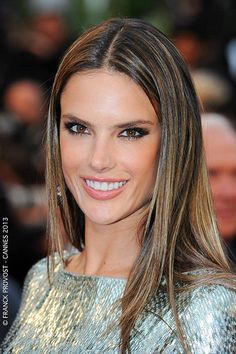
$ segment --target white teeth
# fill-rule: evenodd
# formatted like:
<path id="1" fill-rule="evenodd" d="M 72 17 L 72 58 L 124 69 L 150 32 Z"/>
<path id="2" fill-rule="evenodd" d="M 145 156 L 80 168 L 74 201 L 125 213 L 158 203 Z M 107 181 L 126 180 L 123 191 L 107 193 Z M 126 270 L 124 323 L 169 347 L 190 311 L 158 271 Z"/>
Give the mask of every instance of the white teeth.
<path id="1" fill-rule="evenodd" d="M 100 183 L 96 181 L 94 184 L 94 187 L 93 188 L 97 190 L 101 188 L 98 187 L 100 187 Z"/>
<path id="2" fill-rule="evenodd" d="M 103 191 L 107 191 L 108 187 L 106 182 L 102 182 L 101 185 L 101 190 Z"/>
<path id="3" fill-rule="evenodd" d="M 94 181 L 86 179 L 86 184 L 93 189 L 98 190 L 105 191 L 109 191 L 120 188 L 121 187 L 126 184 L 126 181 L 118 182 L 113 182 L 115 183 L 109 182 L 102 182 Z"/>
<path id="4" fill-rule="evenodd" d="M 113 188 L 113 183 L 109 183 L 108 188 L 108 190 L 112 190 Z"/>

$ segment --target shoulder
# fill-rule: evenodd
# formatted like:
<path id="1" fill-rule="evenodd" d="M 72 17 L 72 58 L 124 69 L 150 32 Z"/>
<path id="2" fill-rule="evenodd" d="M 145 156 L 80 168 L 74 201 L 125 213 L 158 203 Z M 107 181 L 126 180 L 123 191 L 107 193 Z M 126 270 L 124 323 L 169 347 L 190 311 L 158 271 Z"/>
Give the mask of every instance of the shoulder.
<path id="1" fill-rule="evenodd" d="M 192 291 L 185 308 L 182 308 L 180 315 L 181 324 L 183 324 L 186 335 L 193 349 L 193 352 L 198 352 L 203 347 L 209 350 L 208 352 L 215 353 L 228 353 L 232 349 L 236 347 L 236 291 L 221 285 L 212 285 L 208 286 L 202 286 L 197 288 Z"/>
<path id="2" fill-rule="evenodd" d="M 203 285 L 181 292 L 176 292 L 176 307 L 182 329 L 191 353 L 203 353 L 220 354 L 233 353 L 236 346 L 236 291 L 221 285 Z M 168 353 L 176 352 L 176 350 L 182 353 L 181 344 L 178 337 L 176 324 L 166 291 L 159 289 L 146 308 L 135 328 L 137 332 L 142 334 L 147 333 L 147 329 L 150 329 L 150 333 L 149 338 L 146 334 L 146 339 L 151 347 L 153 344 L 156 350 L 149 352 L 160 352 L 165 348 Z"/>
<path id="3" fill-rule="evenodd" d="M 26 277 L 25 280 L 26 282 L 31 280 L 33 279 L 37 279 L 39 283 L 41 279 L 46 278 L 44 277 L 48 275 L 48 263 L 50 266 L 53 260 L 54 262 L 54 273 L 58 271 L 62 266 L 63 268 L 63 261 L 60 256 L 58 252 L 54 252 L 52 255 L 43 258 L 33 265 L 28 272 Z M 74 250 L 69 251 L 65 250 L 63 252 L 63 259 L 66 260 L 71 256 L 75 254 Z"/>
<path id="4" fill-rule="evenodd" d="M 47 276 L 47 267 L 48 261 L 51 262 L 52 256 L 51 257 L 50 255 L 48 260 L 48 257 L 45 257 L 41 259 L 30 268 L 26 276 L 25 281 L 25 285 L 29 285 L 30 282 L 35 281 L 39 282 Z M 53 256 L 55 258 L 55 263 L 58 267 L 59 262 L 60 264 L 60 259 L 58 253 L 55 253 Z"/>
<path id="5" fill-rule="evenodd" d="M 37 278 L 38 280 L 39 281 L 47 275 L 48 275 L 48 264 L 51 265 L 53 261 L 55 266 L 53 271 L 54 273 L 58 271 L 59 269 L 63 267 L 63 260 L 66 261 L 72 256 L 78 253 L 78 251 L 74 248 L 69 249 L 71 250 L 64 250 L 62 256 L 62 260 L 58 252 L 55 252 L 47 257 L 45 257 L 40 260 L 32 266 L 28 272 L 26 278 L 24 279 L 29 281 L 33 278 Z"/>
<path id="6" fill-rule="evenodd" d="M 198 311 L 203 310 L 208 313 L 212 311 L 215 315 L 219 312 L 223 311 L 224 312 L 232 313 L 236 314 L 236 288 L 232 289 L 222 285 L 203 285 L 205 286 L 200 286 L 195 289 L 191 291 L 190 301 L 187 309 L 193 311 L 195 307 Z"/>
<path id="7" fill-rule="evenodd" d="M 221 283 L 217 283 L 218 282 L 215 271 L 211 270 L 203 269 L 205 270 L 197 270 L 188 272 L 194 279 L 201 282 L 193 287 L 184 286 L 185 291 L 180 292 L 179 299 L 184 301 L 186 300 L 187 305 L 184 310 L 193 312 L 195 308 L 199 310 L 197 311 L 203 310 L 207 313 L 212 312 L 216 315 L 219 310 L 219 312 L 223 311 L 229 313 L 235 313 L 236 309 L 236 274 L 233 278 L 230 283 L 231 287 L 228 285 L 222 285 L 224 279 L 226 283 L 226 279 L 227 275 L 225 275 L 225 278 L 220 279 Z M 209 284 L 203 282 L 209 280 L 216 283 Z"/>
<path id="8" fill-rule="evenodd" d="M 22 295 L 21 308 L 25 306 L 28 306 L 29 299 L 33 299 L 37 296 L 38 296 L 42 289 L 41 285 L 44 284 L 43 289 L 44 289 L 49 286 L 49 282 L 47 270 L 47 257 L 44 258 L 40 260 L 30 268 L 25 278 L 24 283 Z"/>
<path id="9" fill-rule="evenodd" d="M 43 258 L 31 267 L 27 274 L 25 278 L 22 296 L 22 305 L 24 306 L 29 299 L 35 299 L 42 295 L 42 293 L 50 289 L 50 283 L 48 271 L 48 262 L 51 263 L 53 257 L 54 261 L 54 266 L 55 264 L 54 270 L 52 274 L 52 281 L 54 276 L 57 271 L 63 267 L 63 263 L 61 258 L 57 252 L 56 252 L 48 257 Z M 63 257 L 64 259 L 68 258 L 72 253 L 68 251 L 63 251 Z"/>

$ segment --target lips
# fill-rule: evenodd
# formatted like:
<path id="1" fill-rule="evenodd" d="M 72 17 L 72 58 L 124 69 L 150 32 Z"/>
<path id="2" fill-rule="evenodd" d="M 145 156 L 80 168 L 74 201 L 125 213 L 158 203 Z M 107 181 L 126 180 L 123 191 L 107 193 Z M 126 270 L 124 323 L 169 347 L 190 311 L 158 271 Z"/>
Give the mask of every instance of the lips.
<path id="1" fill-rule="evenodd" d="M 124 189 L 128 181 L 126 180 L 120 180 L 108 179 L 98 178 L 100 179 L 85 177 L 87 178 L 83 178 L 84 183 L 83 183 L 85 191 L 89 194 L 92 198 L 100 200 L 105 200 L 113 198 L 119 195 Z"/>

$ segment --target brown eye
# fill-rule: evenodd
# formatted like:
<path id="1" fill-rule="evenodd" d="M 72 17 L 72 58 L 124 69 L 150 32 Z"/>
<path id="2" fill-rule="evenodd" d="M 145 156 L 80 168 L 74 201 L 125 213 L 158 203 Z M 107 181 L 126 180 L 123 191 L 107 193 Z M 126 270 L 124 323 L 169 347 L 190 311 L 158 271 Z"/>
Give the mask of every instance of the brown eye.
<path id="1" fill-rule="evenodd" d="M 210 178 L 214 178 L 218 176 L 219 175 L 219 171 L 216 169 L 209 169 L 208 172 Z"/>
<path id="2" fill-rule="evenodd" d="M 79 125 L 75 128 L 78 128 L 76 129 L 78 133 L 84 133 L 86 131 L 86 127 L 82 126 L 83 125 Z"/>
<path id="3" fill-rule="evenodd" d="M 81 134 L 79 135 L 87 134 L 85 135 L 89 134 L 88 129 L 87 127 L 81 124 L 71 122 L 67 122 L 66 124 L 65 122 L 65 126 L 68 131 L 72 134 Z"/>
<path id="4" fill-rule="evenodd" d="M 130 130 L 127 130 L 127 137 L 132 138 L 139 136 L 139 133 L 136 131 L 132 129 L 128 129 Z"/>
<path id="5" fill-rule="evenodd" d="M 120 135 L 122 137 L 124 137 L 130 140 L 135 139 L 137 139 L 143 137 L 143 136 L 148 134 L 148 131 L 141 128 L 129 128 L 131 129 L 127 129 L 123 131 Z"/>

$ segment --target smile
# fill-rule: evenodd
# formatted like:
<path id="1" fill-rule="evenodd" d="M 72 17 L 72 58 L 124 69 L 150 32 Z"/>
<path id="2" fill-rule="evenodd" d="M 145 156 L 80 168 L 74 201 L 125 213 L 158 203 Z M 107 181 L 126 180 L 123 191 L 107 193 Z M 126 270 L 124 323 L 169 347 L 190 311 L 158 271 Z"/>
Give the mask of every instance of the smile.
<path id="1" fill-rule="evenodd" d="M 124 186 L 127 182 L 127 181 L 114 182 L 110 182 L 102 181 L 102 182 L 86 179 L 85 178 L 86 185 L 93 189 L 98 191 L 102 191 L 106 192 L 107 191 L 111 191 L 116 190 Z"/>

